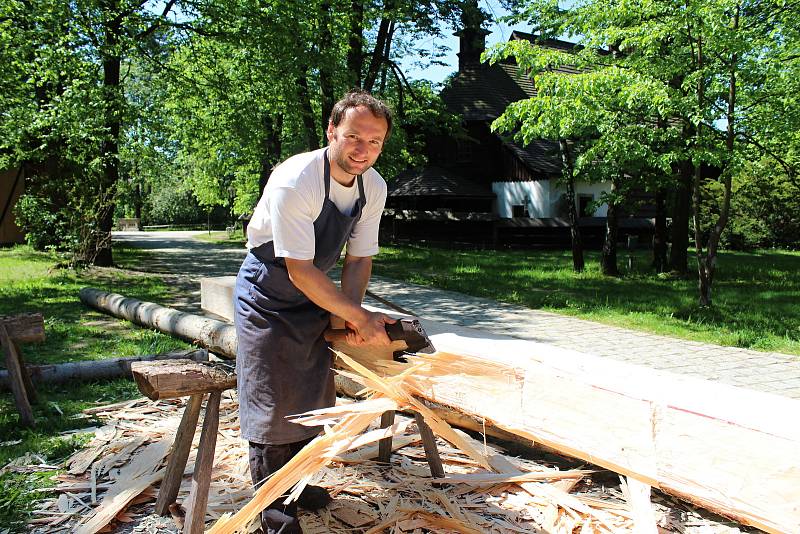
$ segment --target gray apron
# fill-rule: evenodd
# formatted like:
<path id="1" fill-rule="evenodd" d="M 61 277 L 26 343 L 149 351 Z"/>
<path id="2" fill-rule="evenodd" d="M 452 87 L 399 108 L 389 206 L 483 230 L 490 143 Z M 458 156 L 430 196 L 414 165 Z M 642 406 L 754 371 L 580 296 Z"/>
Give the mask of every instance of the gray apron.
<path id="1" fill-rule="evenodd" d="M 323 337 L 324 330 L 329 326 L 330 313 L 309 300 L 290 280 L 284 258 L 275 257 L 273 242 L 268 242 L 250 250 L 238 273 L 234 295 L 235 323 L 238 339 L 236 366 L 237 373 L 241 435 L 243 439 L 257 443 L 277 445 L 297 442 L 315 436 L 321 427 L 307 427 L 288 422 L 286 416 L 316 409 L 333 406 L 335 402 L 335 388 L 332 369 L 333 355 Z M 324 155 L 324 173 L 325 197 L 321 212 L 314 222 L 315 240 L 314 266 L 327 273 L 337 262 L 346 243 L 366 204 L 362 176 L 357 177 L 359 196 L 350 216 L 342 214 L 330 198 L 330 166 L 327 150 Z"/>

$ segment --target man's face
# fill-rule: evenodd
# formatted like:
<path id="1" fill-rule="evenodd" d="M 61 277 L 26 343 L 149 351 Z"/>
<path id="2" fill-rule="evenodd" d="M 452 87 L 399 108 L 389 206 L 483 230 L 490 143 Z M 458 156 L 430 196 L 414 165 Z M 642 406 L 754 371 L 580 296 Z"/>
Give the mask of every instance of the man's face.
<path id="1" fill-rule="evenodd" d="M 352 176 L 362 174 L 374 164 L 381 152 L 388 128 L 388 124 L 385 118 L 375 116 L 367 107 L 360 106 L 353 108 L 348 108 L 339 125 L 334 127 L 330 122 L 327 131 L 327 138 L 329 142 L 329 155 L 333 168 L 331 173 L 336 174 L 336 167 L 345 173 Z"/>

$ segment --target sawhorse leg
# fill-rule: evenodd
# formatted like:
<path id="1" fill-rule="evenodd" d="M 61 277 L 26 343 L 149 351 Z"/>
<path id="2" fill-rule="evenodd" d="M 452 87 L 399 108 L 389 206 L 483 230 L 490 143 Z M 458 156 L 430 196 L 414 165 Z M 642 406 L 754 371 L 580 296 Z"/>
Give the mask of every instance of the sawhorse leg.
<path id="1" fill-rule="evenodd" d="M 205 514 L 207 505 L 219 420 L 219 409 L 221 397 L 221 391 L 215 391 L 210 394 L 205 413 L 204 421 L 193 474 L 190 494 L 186 508 L 186 517 L 183 532 L 185 534 L 199 534 L 205 531 Z"/>
<path id="2" fill-rule="evenodd" d="M 431 473 L 434 478 L 444 478 L 444 473 L 443 465 L 441 461 L 433 432 L 420 413 L 415 412 L 415 420 L 420 433 L 427 460 Z M 390 463 L 390 459 L 392 448 L 392 436 L 379 440 L 379 450 L 378 461 L 385 463 Z M 387 428 L 394 424 L 395 415 L 395 411 L 387 411 L 382 415 L 381 422 L 381 428 Z"/>
<path id="3" fill-rule="evenodd" d="M 20 415 L 20 421 L 23 426 L 33 427 L 35 421 L 30 403 L 30 399 L 35 400 L 35 394 L 30 379 L 19 352 L 14 342 L 8 334 L 5 325 L 0 322 L 0 344 L 5 354 L 6 367 L 8 371 L 8 375 L 9 385 L 11 389 L 15 400 L 15 404 Z"/>
<path id="4" fill-rule="evenodd" d="M 422 440 L 427 460 L 433 477 L 436 478 L 444 478 L 444 470 L 437 448 L 434 435 L 431 429 L 424 420 L 423 416 L 419 413 L 415 411 L 415 418 Z"/>
<path id="5" fill-rule="evenodd" d="M 195 432 L 204 394 L 197 394 L 190 397 L 183 414 L 174 442 L 169 463 L 162 483 L 160 487 L 155 507 L 156 513 L 162 516 L 169 514 L 169 508 L 176 500 L 188 458 Z"/>
<path id="6" fill-rule="evenodd" d="M 379 448 L 378 461 L 382 463 L 390 463 L 390 458 L 392 450 L 392 436 L 381 439 L 379 442 Z M 388 428 L 394 424 L 395 416 L 395 410 L 385 411 L 382 415 L 380 427 L 383 429 Z"/>

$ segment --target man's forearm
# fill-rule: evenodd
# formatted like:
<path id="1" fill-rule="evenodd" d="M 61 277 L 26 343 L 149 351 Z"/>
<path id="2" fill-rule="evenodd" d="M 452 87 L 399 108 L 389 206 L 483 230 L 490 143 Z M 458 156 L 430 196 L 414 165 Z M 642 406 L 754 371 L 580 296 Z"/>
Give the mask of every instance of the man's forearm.
<path id="1" fill-rule="evenodd" d="M 363 322 L 365 311 L 360 305 L 360 300 L 356 301 L 343 292 L 338 290 L 331 280 L 310 261 L 293 260 L 287 258 L 286 262 L 291 282 L 314 303 L 333 314 L 353 323 Z"/>
<path id="2" fill-rule="evenodd" d="M 371 276 L 372 262 L 372 257 L 357 257 L 346 255 L 342 270 L 341 283 L 342 292 L 354 302 L 360 304 L 363 300 Z"/>
<path id="3" fill-rule="evenodd" d="M 356 301 L 338 289 L 324 273 L 314 266 L 312 260 L 294 260 L 287 258 L 286 263 L 290 279 L 294 285 L 316 304 L 348 322 L 355 332 L 348 335 L 348 342 L 357 344 L 366 343 L 389 345 L 390 341 L 385 330 L 385 324 L 395 322 L 392 318 L 381 313 L 368 311 L 360 305 L 360 298 Z M 348 269 L 348 287 L 352 289 L 354 295 L 363 294 L 366 288 L 366 283 L 362 283 L 366 272 L 366 278 L 368 282 L 371 262 L 358 267 L 351 265 Z"/>

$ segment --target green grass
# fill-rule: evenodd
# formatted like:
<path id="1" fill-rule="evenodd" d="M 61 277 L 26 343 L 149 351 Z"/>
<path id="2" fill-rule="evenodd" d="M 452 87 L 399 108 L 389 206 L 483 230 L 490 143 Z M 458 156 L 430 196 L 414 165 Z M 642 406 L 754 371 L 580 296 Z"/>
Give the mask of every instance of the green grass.
<path id="1" fill-rule="evenodd" d="M 205 242 L 226 246 L 229 246 L 233 248 L 240 248 L 247 242 L 247 238 L 242 233 L 241 229 L 238 229 L 234 234 L 229 236 L 226 231 L 213 231 L 209 233 L 198 234 L 193 238 Z"/>
<path id="2" fill-rule="evenodd" d="M 169 286 L 156 276 L 135 275 L 113 270 L 89 270 L 78 272 L 56 267 L 58 260 L 56 256 L 34 252 L 25 246 L 11 249 L 0 250 L 0 315 L 30 312 L 41 312 L 45 320 L 46 341 L 40 344 L 25 345 L 23 349 L 26 362 L 32 364 L 104 359 L 143 354 L 150 354 L 188 347 L 185 343 L 155 331 L 136 327 L 125 321 L 116 320 L 82 305 L 77 295 L 81 287 L 92 286 L 144 300 L 159 302 L 169 298 L 176 289 Z"/>
<path id="3" fill-rule="evenodd" d="M 136 327 L 129 322 L 115 319 L 83 306 L 77 297 L 80 287 L 92 286 L 155 302 L 164 301 L 176 290 L 157 277 L 131 274 L 116 270 L 86 270 L 79 272 L 57 267 L 61 259 L 54 255 L 35 252 L 25 246 L 0 250 L 0 315 L 40 311 L 45 319 L 46 342 L 20 346 L 27 364 L 37 364 L 104 359 L 161 352 L 188 347 L 185 343 L 158 332 Z M 30 453 L 39 454 L 46 463 L 57 465 L 89 439 L 91 434 L 61 435 L 67 431 L 88 427 L 100 422 L 82 417 L 81 411 L 85 408 L 141 396 L 132 380 L 121 379 L 104 382 L 72 382 L 62 385 L 37 385 L 39 403 L 33 405 L 36 428 L 30 429 L 21 428 L 11 394 L 3 391 L 0 396 L 0 465 Z M 4 490 L 0 496 L 0 525 L 21 531 L 37 501 L 53 494 L 33 490 L 54 485 L 50 478 L 54 471 L 33 472 L 5 469 L 0 478 Z"/>
<path id="4" fill-rule="evenodd" d="M 572 273 L 570 251 L 458 251 L 416 246 L 383 247 L 374 261 L 374 273 L 410 282 L 579 317 L 613 325 L 703 342 L 800 355 L 800 252 L 764 251 L 753 253 L 724 252 L 719 255 L 717 275 L 713 287 L 713 306 L 709 309 L 699 308 L 696 275 L 686 279 L 667 275 L 657 276 L 649 268 L 649 251 L 636 251 L 631 271 L 624 269 L 621 278 L 605 277 L 599 271 L 599 252 L 586 253 L 586 272 L 579 274 Z M 627 253 L 620 255 L 620 267 L 627 261 Z"/>

